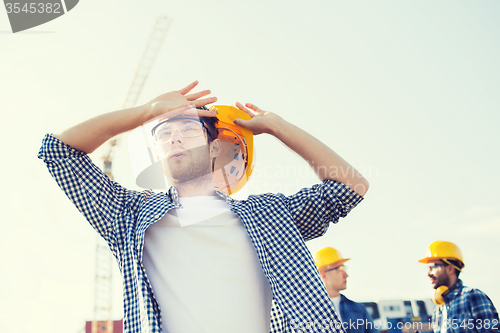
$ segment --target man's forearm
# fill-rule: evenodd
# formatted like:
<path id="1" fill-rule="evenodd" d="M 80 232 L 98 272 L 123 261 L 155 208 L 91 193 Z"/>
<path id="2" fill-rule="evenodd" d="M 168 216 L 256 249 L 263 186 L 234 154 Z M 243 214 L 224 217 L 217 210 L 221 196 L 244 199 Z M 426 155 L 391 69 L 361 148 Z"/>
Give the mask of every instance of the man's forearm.
<path id="1" fill-rule="evenodd" d="M 161 95 L 150 101 L 142 106 L 134 107 L 108 113 L 91 119 L 72 127 L 61 133 L 55 135 L 58 139 L 71 146 L 87 153 L 91 153 L 109 139 L 117 135 L 133 129 L 153 118 L 162 114 L 185 107 L 194 107 L 198 108 L 215 102 L 218 98 L 214 97 L 203 98 L 211 93 L 209 89 L 194 93 L 189 92 L 198 85 L 198 81 L 194 81 L 185 87 L 178 90 L 169 92 Z M 202 110 L 198 110 L 198 116 L 215 116 L 214 112 Z"/>
<path id="2" fill-rule="evenodd" d="M 140 106 L 107 113 L 93 118 L 74 126 L 60 133 L 53 135 L 57 138 L 72 147 L 87 153 L 91 153 L 108 140 L 117 135 L 133 129 L 139 126 L 149 119 L 149 108 L 145 106 Z"/>
<path id="3" fill-rule="evenodd" d="M 318 176 L 322 181 L 328 179 L 335 180 L 347 185 L 358 193 L 363 196 L 367 191 L 369 186 L 368 181 L 352 166 L 326 145 L 303 130 L 279 117 L 274 122 L 271 133 L 291 149 L 308 162 Z"/>

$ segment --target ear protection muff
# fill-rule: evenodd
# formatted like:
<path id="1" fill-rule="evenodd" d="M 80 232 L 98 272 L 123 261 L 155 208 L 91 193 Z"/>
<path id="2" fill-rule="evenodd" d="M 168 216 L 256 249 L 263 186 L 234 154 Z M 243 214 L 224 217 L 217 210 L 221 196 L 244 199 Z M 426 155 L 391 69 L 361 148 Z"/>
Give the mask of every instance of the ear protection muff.
<path id="1" fill-rule="evenodd" d="M 432 300 L 437 305 L 445 305 L 444 299 L 443 296 L 447 294 L 449 292 L 449 288 L 447 286 L 443 285 L 435 289 Z"/>

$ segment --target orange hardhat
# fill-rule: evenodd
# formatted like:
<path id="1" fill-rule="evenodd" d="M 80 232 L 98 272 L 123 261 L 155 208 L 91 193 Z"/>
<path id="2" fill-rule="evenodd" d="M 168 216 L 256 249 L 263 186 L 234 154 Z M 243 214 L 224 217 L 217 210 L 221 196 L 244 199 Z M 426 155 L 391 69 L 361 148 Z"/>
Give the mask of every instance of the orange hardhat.
<path id="1" fill-rule="evenodd" d="M 245 120 L 249 120 L 250 116 L 236 107 L 224 105 L 215 105 L 209 109 L 217 112 L 218 124 L 217 123 L 218 134 L 218 138 L 221 142 L 222 152 L 215 158 L 214 165 L 214 183 L 215 189 L 228 194 L 234 194 L 244 186 L 252 173 L 254 165 L 253 150 L 253 134 L 251 130 L 237 125 L 233 123 L 234 119 L 240 118 Z"/>
<path id="2" fill-rule="evenodd" d="M 343 257 L 340 252 L 335 249 L 331 247 L 325 247 L 316 253 L 315 258 L 315 262 L 318 269 L 328 265 L 337 264 L 341 265 L 347 261 L 351 259 L 349 258 L 343 258 Z"/>
<path id="3" fill-rule="evenodd" d="M 462 254 L 459 248 L 453 243 L 445 241 L 434 241 L 428 248 L 426 252 L 426 257 L 418 261 L 424 263 L 429 263 L 433 259 L 447 259 L 458 260 L 462 265 L 459 270 L 465 266 Z"/>

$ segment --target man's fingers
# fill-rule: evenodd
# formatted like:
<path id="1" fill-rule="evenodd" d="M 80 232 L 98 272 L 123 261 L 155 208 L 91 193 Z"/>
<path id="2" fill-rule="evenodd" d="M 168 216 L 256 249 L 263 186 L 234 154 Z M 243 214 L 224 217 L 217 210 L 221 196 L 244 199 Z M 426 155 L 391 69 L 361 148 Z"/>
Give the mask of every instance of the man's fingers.
<path id="1" fill-rule="evenodd" d="M 210 94 L 212 92 L 209 90 L 204 90 L 199 92 L 187 95 L 185 95 L 185 97 L 188 101 L 192 101 L 197 100 L 200 98 Z"/>
<path id="2" fill-rule="evenodd" d="M 258 113 L 261 112 L 263 111 L 258 107 L 253 104 L 249 103 L 246 103 L 245 106 Z"/>
<path id="3" fill-rule="evenodd" d="M 197 113 L 199 117 L 216 117 L 217 115 L 217 113 L 213 111 L 203 110 L 201 110 L 197 109 Z"/>
<path id="4" fill-rule="evenodd" d="M 210 97 L 208 98 L 200 99 L 192 101 L 191 102 L 190 104 L 196 106 L 194 107 L 198 107 L 205 106 L 205 105 L 213 103 L 217 101 L 217 98 L 215 97 Z"/>
<path id="5" fill-rule="evenodd" d="M 235 103 L 235 104 L 237 108 L 245 112 L 249 111 L 242 103 L 238 102 Z"/>
<path id="6" fill-rule="evenodd" d="M 247 114 L 251 117 L 255 116 L 255 114 L 254 112 L 250 110 L 241 103 L 240 102 L 236 102 L 236 107 Z M 248 103 L 247 104 L 248 106 Z"/>
<path id="7" fill-rule="evenodd" d="M 179 90 L 179 94 L 180 92 L 183 96 L 184 95 L 190 92 L 193 88 L 197 86 L 199 82 L 198 81 L 194 81 L 185 87 Z"/>

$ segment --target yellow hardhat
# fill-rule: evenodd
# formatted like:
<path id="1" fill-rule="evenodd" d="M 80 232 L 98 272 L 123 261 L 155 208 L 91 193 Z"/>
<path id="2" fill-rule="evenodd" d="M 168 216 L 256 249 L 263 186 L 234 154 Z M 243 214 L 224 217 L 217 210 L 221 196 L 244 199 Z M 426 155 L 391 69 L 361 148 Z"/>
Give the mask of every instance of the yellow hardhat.
<path id="1" fill-rule="evenodd" d="M 221 141 L 222 151 L 216 158 L 214 162 L 214 187 L 218 190 L 228 194 L 234 194 L 244 186 L 249 178 L 253 170 L 253 134 L 251 130 L 237 125 L 233 123 L 234 119 L 240 118 L 246 120 L 250 119 L 249 115 L 235 107 L 223 105 L 215 105 L 209 109 L 217 112 L 218 124 L 217 123 L 218 135 L 218 139 Z"/>
<path id="2" fill-rule="evenodd" d="M 340 265 L 349 260 L 351 259 L 349 258 L 343 258 L 343 257 L 340 252 L 335 249 L 331 247 L 325 247 L 316 253 L 315 258 L 315 262 L 318 269 L 322 268 L 321 267 L 333 264 L 340 264 Z"/>
<path id="3" fill-rule="evenodd" d="M 451 259 L 460 261 L 462 265 L 461 269 L 465 266 L 462 254 L 459 248 L 453 243 L 445 241 L 435 241 L 428 247 L 425 258 L 419 260 L 419 262 L 424 263 L 429 263 L 431 259 Z"/>

